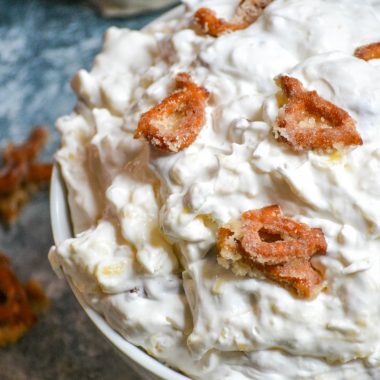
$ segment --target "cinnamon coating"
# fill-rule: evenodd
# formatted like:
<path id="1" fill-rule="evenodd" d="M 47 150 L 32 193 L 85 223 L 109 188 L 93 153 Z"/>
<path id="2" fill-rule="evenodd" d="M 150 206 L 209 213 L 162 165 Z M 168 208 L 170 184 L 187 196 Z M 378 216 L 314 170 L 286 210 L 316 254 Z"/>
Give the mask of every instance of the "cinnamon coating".
<path id="1" fill-rule="evenodd" d="M 345 146 L 362 145 L 363 141 L 356 129 L 356 123 L 346 111 L 319 96 L 316 91 L 306 91 L 298 79 L 287 76 L 282 76 L 277 80 L 282 90 L 282 94 L 285 98 L 285 104 L 280 110 L 274 128 L 274 134 L 277 139 L 288 144 L 296 151 L 319 150 L 326 151 L 339 148 Z"/>
<path id="2" fill-rule="evenodd" d="M 241 0 L 232 19 L 228 21 L 217 17 L 214 11 L 208 8 L 201 8 L 196 12 L 194 16 L 196 23 L 200 26 L 204 33 L 208 34 L 214 37 L 217 37 L 225 33 L 244 29 L 256 21 L 268 4 L 269 5 L 273 0 Z"/>
<path id="3" fill-rule="evenodd" d="M 217 241 L 218 253 L 218 263 L 227 268 L 231 267 L 237 275 L 254 275 L 263 276 L 276 282 L 288 289 L 301 298 L 314 298 L 323 287 L 323 276 L 311 265 L 311 258 L 315 255 L 321 255 L 326 254 L 327 244 L 321 229 L 313 228 L 282 215 L 280 206 L 275 205 L 249 211 L 243 213 L 240 220 L 234 221 L 219 228 Z"/>
<path id="4" fill-rule="evenodd" d="M 150 110 L 142 114 L 136 131 L 134 137 L 137 138 L 144 137 L 150 144 L 156 148 L 166 152 L 178 152 L 184 149 L 193 143 L 201 130 L 205 122 L 205 111 L 206 101 L 209 95 L 206 89 L 193 83 L 188 73 L 179 73 L 176 78 L 176 91 Z"/>
<path id="5" fill-rule="evenodd" d="M 374 59 L 379 59 L 380 57 L 380 42 L 377 42 L 359 47 L 355 50 L 354 55 L 358 58 L 368 61 Z"/>

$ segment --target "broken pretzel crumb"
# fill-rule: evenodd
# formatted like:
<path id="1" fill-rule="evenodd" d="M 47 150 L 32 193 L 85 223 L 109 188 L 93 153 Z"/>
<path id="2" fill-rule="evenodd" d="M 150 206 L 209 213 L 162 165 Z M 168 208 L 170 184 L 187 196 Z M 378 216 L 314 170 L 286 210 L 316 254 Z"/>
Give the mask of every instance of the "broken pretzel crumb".
<path id="1" fill-rule="evenodd" d="M 28 281 L 25 285 L 22 285 L 11 268 L 9 260 L 6 256 L 0 254 L 0 347 L 6 346 L 19 340 L 37 320 L 37 316 L 47 309 L 48 304 L 48 300 L 40 285 L 36 281 L 32 280 Z"/>
<path id="2" fill-rule="evenodd" d="M 3 159 L 3 165 L 0 171 L 0 218 L 7 224 L 12 223 L 17 217 L 21 209 L 29 199 L 32 193 L 36 191 L 40 185 L 47 184 L 51 178 L 52 167 L 52 163 L 46 163 L 34 162 L 46 143 L 48 137 L 48 133 L 46 129 L 41 127 L 35 127 L 30 134 L 26 142 L 20 145 L 8 144 L 3 151 L 2 155 Z"/>

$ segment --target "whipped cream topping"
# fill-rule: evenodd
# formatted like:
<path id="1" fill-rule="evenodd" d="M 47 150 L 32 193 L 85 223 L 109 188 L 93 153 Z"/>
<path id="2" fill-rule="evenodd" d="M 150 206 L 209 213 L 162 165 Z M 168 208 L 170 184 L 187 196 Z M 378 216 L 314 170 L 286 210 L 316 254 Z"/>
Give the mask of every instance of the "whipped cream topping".
<path id="1" fill-rule="evenodd" d="M 274 0 L 255 23 L 246 29 L 215 38 L 196 34 L 191 17 L 200 6 L 210 7 L 221 17 L 230 18 L 239 1 L 189 0 L 171 21 L 158 22 L 141 32 L 112 28 L 106 33 L 103 51 L 96 58 L 91 73 L 81 70 L 71 82 L 79 100 L 73 114 L 59 119 L 57 124 L 62 136 L 62 147 L 56 156 L 66 183 L 75 236 L 50 251 L 50 259 L 56 269 L 62 268 L 88 300 L 126 339 L 195 379 L 285 379 L 296 378 L 345 379 L 349 378 L 376 379 L 380 372 L 380 331 L 376 327 L 380 322 L 380 199 L 380 69 L 378 60 L 366 62 L 352 56 L 358 46 L 379 41 L 380 2 L 373 0 L 359 2 L 351 0 Z M 328 245 L 327 256 L 316 258 L 313 264 L 324 269 L 328 291 L 311 300 L 300 300 L 273 282 L 260 278 L 238 277 L 216 264 L 215 234 L 219 225 L 239 216 L 242 211 L 279 203 L 285 214 L 324 231 Z M 299 79 L 307 90 L 317 90 L 320 95 L 350 113 L 364 142 L 363 146 L 326 154 L 316 152 L 296 153 L 273 137 L 272 128 L 279 110 L 274 77 L 285 73 Z M 172 92 L 175 75 L 182 71 L 189 72 L 196 83 L 205 87 L 211 94 L 206 111 L 206 122 L 195 143 L 175 155 L 151 149 L 146 141 L 132 139 L 140 116 Z"/>

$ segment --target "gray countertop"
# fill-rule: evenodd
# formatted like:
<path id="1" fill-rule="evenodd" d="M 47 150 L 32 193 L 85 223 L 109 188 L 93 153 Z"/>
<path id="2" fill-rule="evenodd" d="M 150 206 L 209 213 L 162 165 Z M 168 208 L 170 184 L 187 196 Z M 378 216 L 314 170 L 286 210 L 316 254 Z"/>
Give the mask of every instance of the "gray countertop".
<path id="1" fill-rule="evenodd" d="M 51 159 L 59 143 L 58 133 L 54 129 L 54 122 L 57 117 L 71 112 L 75 99 L 68 82 L 79 68 L 91 68 L 91 61 L 102 45 L 102 33 L 111 25 L 139 28 L 157 17 L 159 13 L 125 19 L 109 20 L 102 19 L 93 9 L 80 1 L 60 0 L 0 0 L 0 148 L 10 139 L 21 142 L 34 124 L 48 124 L 51 131 L 51 139 L 43 155 L 43 159 Z M 0 250 L 12 258 L 14 268 L 24 281 L 31 276 L 41 282 L 51 300 L 50 309 L 18 344 L 0 350 L 0 380 L 85 379 L 117 380 L 122 379 L 138 380 L 137 376 L 116 354 L 84 314 L 67 285 L 54 274 L 47 259 L 47 253 L 52 242 L 47 191 L 36 195 L 23 211 L 19 220 L 9 229 L 0 228 Z"/>

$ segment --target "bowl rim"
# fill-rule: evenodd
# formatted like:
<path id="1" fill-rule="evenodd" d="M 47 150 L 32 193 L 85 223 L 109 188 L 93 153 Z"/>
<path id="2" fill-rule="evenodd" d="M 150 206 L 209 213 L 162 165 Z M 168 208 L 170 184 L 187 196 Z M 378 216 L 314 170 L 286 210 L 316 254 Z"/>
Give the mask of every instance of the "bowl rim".
<path id="1" fill-rule="evenodd" d="M 103 316 L 89 306 L 81 293 L 75 286 L 69 276 L 62 271 L 74 294 L 77 300 L 88 317 L 102 334 L 111 344 L 117 351 L 145 370 L 158 377 L 164 380 L 189 380 L 191 379 L 181 374 L 154 358 L 138 347 L 127 341 L 121 334 L 111 327 Z M 58 245 L 65 240 L 74 237 L 69 208 L 66 185 L 63 178 L 59 164 L 55 161 L 50 186 L 50 212 L 51 224 L 55 245 Z M 159 17 L 145 27 L 146 28 L 158 22 L 167 21 L 179 15 L 183 12 L 184 6 L 180 5 L 170 10 Z"/>

